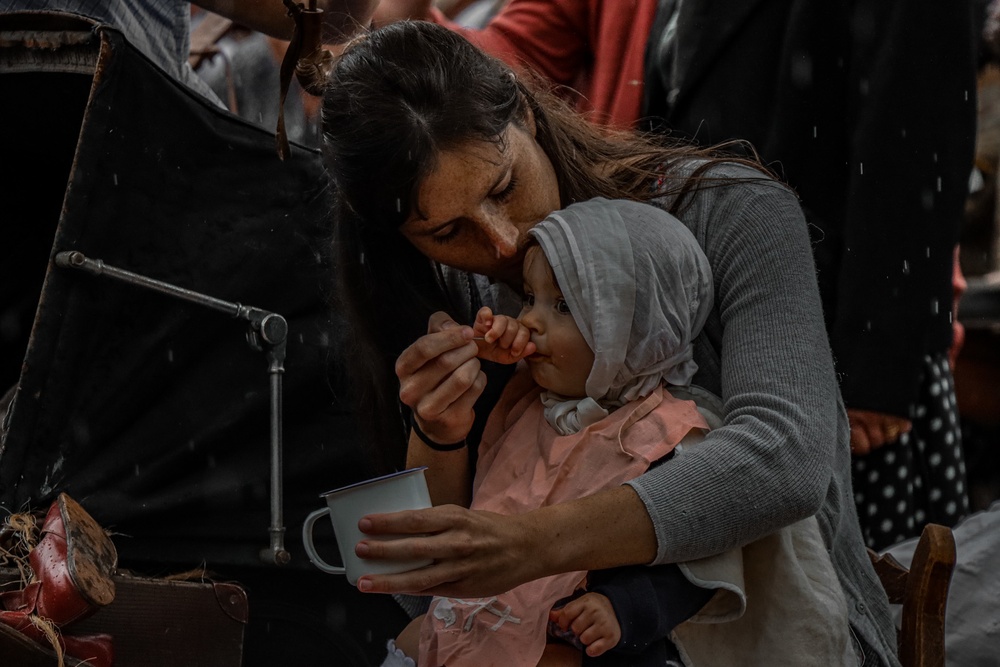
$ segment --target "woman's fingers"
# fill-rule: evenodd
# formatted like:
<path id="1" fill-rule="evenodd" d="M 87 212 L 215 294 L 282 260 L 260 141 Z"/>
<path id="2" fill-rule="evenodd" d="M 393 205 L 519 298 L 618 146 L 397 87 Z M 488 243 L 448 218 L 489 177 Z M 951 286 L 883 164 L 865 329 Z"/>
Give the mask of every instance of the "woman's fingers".
<path id="1" fill-rule="evenodd" d="M 453 352 L 465 348 L 467 353 L 473 334 L 472 329 L 468 327 L 453 327 L 440 331 L 422 336 L 403 351 L 397 359 L 394 371 L 401 380 L 429 370 L 444 374 L 449 370 L 446 364 L 441 362 L 453 362 L 457 355 L 445 356 Z M 471 347 L 474 353 L 475 348 Z"/>
<path id="2" fill-rule="evenodd" d="M 358 523 L 361 530 L 372 538 L 357 543 L 356 554 L 365 559 L 433 559 L 433 565 L 409 572 L 389 575 L 365 575 L 358 581 L 358 589 L 367 592 L 396 593 L 414 593 L 468 597 L 498 594 L 542 574 L 531 571 L 530 548 L 526 539 L 523 516 L 510 517 L 448 505 L 424 510 L 366 516 Z M 389 540 L 379 540 L 378 535 L 407 536 Z"/>
<path id="3" fill-rule="evenodd" d="M 471 328 L 458 325 L 444 313 L 435 313 L 429 318 L 428 333 L 421 337 L 400 354 L 394 367 L 400 383 L 399 395 L 401 402 L 412 409 L 424 433 L 430 438 L 443 443 L 457 442 L 466 436 L 474 420 L 473 405 L 484 389 L 486 380 L 476 356 L 479 348 L 471 340 L 473 333 Z"/>

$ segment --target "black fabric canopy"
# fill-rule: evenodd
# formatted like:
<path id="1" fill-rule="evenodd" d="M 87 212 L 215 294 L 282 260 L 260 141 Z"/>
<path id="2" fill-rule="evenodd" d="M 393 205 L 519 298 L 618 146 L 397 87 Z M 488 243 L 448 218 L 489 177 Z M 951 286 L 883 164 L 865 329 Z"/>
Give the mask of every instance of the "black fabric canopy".
<path id="1" fill-rule="evenodd" d="M 287 162 L 277 158 L 274 135 L 202 100 L 161 72 L 111 28 L 95 27 L 87 44 L 52 51 L 55 64 L 36 62 L 37 48 L 29 66 L 4 67 L 0 79 L 3 125 L 16 144 L 9 154 L 20 160 L 6 181 L 3 230 L 10 243 L 3 256 L 3 313 L 29 302 L 33 319 L 20 371 L 0 457 L 0 504 L 5 510 L 43 509 L 60 490 L 69 493 L 112 531 L 124 561 L 255 564 L 269 538 L 269 389 L 266 359 L 246 342 L 247 324 L 223 313 L 104 277 L 55 266 L 55 252 L 75 250 L 111 265 L 210 296 L 279 313 L 289 321 L 284 380 L 284 442 L 285 522 L 292 567 L 310 568 L 297 536 L 306 513 L 320 506 L 319 493 L 370 476 L 375 471 L 353 428 L 350 390 L 337 378 L 344 331 L 329 303 L 329 195 L 318 152 L 295 144 Z M 0 16 L 5 28 L 20 27 L 18 15 Z"/>

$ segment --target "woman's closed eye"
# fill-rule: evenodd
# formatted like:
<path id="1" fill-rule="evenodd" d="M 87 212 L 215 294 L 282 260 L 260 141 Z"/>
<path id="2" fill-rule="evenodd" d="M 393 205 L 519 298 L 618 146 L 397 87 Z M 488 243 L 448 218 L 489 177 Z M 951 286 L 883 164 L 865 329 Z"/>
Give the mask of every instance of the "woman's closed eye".
<path id="1" fill-rule="evenodd" d="M 430 237 L 434 242 L 444 244 L 455 238 L 459 234 L 460 230 L 459 224 L 453 223 L 435 231 Z"/>
<path id="2" fill-rule="evenodd" d="M 489 195 L 491 199 L 501 204 L 505 203 L 509 200 L 517 185 L 518 181 L 512 174 L 504 188 L 498 192 L 492 193 Z"/>

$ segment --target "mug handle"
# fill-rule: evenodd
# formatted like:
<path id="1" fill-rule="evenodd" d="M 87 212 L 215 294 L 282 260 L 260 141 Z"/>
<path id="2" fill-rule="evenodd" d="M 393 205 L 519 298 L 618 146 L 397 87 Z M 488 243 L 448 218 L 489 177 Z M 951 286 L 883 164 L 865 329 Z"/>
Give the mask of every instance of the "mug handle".
<path id="1" fill-rule="evenodd" d="M 329 514 L 329 509 L 325 508 L 314 511 L 308 515 L 303 524 L 302 532 L 303 546 L 311 562 L 318 568 L 326 573 L 335 574 L 346 574 L 346 568 L 339 566 L 332 566 L 325 562 L 318 554 L 313 543 L 313 526 L 317 520 Z"/>

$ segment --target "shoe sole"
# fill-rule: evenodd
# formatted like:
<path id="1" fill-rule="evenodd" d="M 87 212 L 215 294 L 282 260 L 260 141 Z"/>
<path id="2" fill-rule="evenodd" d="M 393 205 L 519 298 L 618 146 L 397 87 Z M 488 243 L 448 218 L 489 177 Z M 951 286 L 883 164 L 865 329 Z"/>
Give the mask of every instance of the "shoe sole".
<path id="1" fill-rule="evenodd" d="M 102 527 L 74 500 L 64 493 L 60 493 L 57 500 L 66 534 L 68 570 L 81 595 L 90 603 L 96 606 L 106 606 L 113 601 L 115 594 L 115 586 L 112 576 L 116 569 L 118 556 L 115 546 Z"/>

